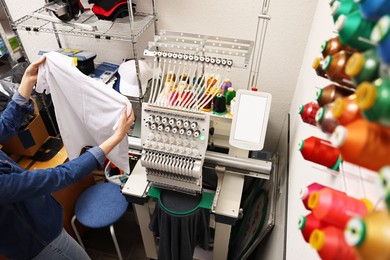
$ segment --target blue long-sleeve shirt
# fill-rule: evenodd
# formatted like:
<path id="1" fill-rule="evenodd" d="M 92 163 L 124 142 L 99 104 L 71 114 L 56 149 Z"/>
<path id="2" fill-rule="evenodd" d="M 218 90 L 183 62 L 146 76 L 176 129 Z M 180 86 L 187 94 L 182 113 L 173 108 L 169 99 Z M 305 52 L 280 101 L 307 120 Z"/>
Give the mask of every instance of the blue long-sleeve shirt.
<path id="1" fill-rule="evenodd" d="M 59 235 L 63 227 L 63 210 L 60 204 L 51 196 L 52 192 L 62 189 L 86 176 L 94 169 L 102 166 L 105 155 L 99 147 L 93 147 L 76 159 L 50 169 L 26 171 L 8 157 L 4 152 L 0 151 L 0 253 L 14 259 L 30 259 L 36 255 L 47 245 Z M 25 99 L 16 92 L 0 117 L 0 143 L 7 140 L 16 134 L 25 114 L 34 107 L 32 102 Z"/>

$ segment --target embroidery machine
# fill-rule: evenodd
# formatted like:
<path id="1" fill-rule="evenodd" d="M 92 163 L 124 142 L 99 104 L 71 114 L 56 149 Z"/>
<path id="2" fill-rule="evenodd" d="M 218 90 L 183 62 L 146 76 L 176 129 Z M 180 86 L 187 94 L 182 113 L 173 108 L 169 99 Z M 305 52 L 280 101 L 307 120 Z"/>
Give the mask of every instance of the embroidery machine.
<path id="1" fill-rule="evenodd" d="M 152 186 L 197 195 L 206 192 L 213 194 L 213 201 L 210 209 L 212 213 L 210 227 L 215 228 L 214 244 L 212 255 L 213 259 L 227 259 L 231 226 L 245 213 L 240 209 L 245 177 L 249 177 L 265 179 L 270 197 L 266 224 L 262 230 L 259 240 L 273 227 L 276 190 L 274 184 L 276 179 L 277 156 L 266 160 L 248 158 L 249 150 L 262 150 L 270 107 L 271 99 L 270 94 L 241 90 L 237 91 L 237 99 L 233 113 L 216 113 L 204 111 L 215 97 L 220 93 L 223 82 L 232 67 L 247 68 L 253 48 L 253 42 L 244 40 L 192 34 L 162 31 L 149 46 L 144 55 L 154 57 L 153 71 L 160 70 L 159 76 L 153 78 L 148 100 L 142 104 L 142 117 L 139 121 L 141 129 L 139 137 L 129 136 L 129 153 L 139 155 L 140 158 L 121 191 L 134 205 L 141 231 L 147 257 L 157 259 L 156 239 L 148 228 L 154 201 L 148 194 Z M 202 187 L 206 172 L 218 177 L 214 190 Z M 228 153 L 212 151 L 214 147 L 223 147 Z"/>

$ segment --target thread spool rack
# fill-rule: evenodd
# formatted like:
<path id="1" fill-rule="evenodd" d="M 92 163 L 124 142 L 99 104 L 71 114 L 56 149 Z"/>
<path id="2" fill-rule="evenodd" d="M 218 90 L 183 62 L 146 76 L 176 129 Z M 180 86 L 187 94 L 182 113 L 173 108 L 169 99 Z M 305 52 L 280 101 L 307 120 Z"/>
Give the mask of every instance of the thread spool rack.
<path id="1" fill-rule="evenodd" d="M 148 45 L 148 49 L 144 51 L 144 56 L 153 57 L 153 71 L 159 71 L 161 75 L 154 75 L 148 102 L 155 105 L 172 108 L 197 111 L 201 111 L 221 90 L 222 85 L 232 68 L 248 68 L 250 59 L 254 48 L 254 41 L 231 38 L 162 30 Z"/>

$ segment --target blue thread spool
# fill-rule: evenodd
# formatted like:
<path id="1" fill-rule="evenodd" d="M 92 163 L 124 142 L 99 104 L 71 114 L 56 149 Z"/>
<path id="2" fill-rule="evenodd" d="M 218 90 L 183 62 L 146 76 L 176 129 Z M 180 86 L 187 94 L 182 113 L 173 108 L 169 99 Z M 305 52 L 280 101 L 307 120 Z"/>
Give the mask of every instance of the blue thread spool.
<path id="1" fill-rule="evenodd" d="M 360 7 L 360 10 L 363 17 L 370 20 L 374 21 L 378 21 L 383 15 L 390 14 L 390 0 L 355 0 L 356 4 L 357 2 Z"/>
<path id="2" fill-rule="evenodd" d="M 390 15 L 386 15 L 381 18 L 377 23 L 374 28 L 371 35 L 371 40 L 377 43 L 378 45 L 377 49 L 382 61 L 387 64 L 390 64 Z"/>

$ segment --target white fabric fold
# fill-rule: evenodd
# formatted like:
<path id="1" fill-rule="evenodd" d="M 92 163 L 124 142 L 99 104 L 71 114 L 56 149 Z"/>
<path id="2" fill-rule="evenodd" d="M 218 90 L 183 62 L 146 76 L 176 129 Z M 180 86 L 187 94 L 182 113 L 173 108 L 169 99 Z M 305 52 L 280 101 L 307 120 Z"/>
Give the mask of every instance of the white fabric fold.
<path id="1" fill-rule="evenodd" d="M 127 115 L 130 115 L 132 107 L 128 99 L 103 83 L 85 75 L 75 67 L 72 58 L 56 52 L 45 53 L 46 58 L 46 62 L 40 66 L 36 88 L 36 92 L 51 94 L 57 121 L 63 142 L 70 160 L 79 156 L 81 149 L 85 146 L 98 146 L 114 133 L 114 128 L 121 116 L 123 109 L 127 106 Z M 106 157 L 119 168 L 128 173 L 130 172 L 128 156 L 128 140 L 126 136 Z"/>

